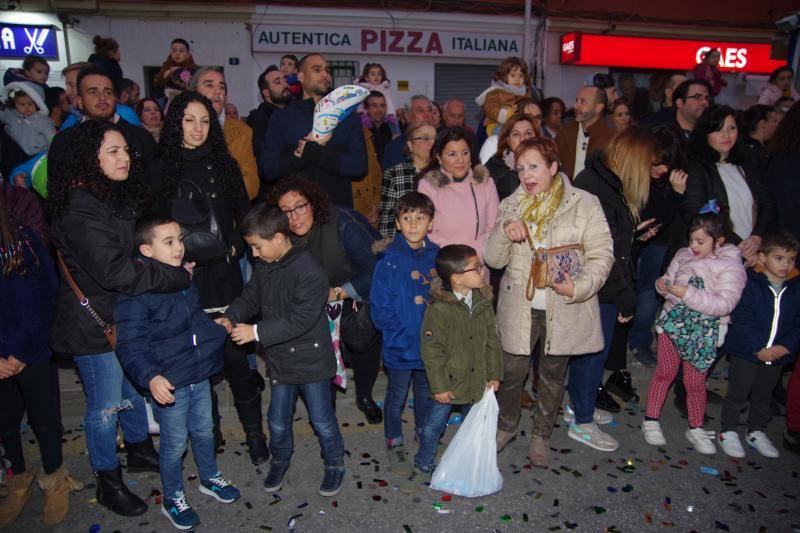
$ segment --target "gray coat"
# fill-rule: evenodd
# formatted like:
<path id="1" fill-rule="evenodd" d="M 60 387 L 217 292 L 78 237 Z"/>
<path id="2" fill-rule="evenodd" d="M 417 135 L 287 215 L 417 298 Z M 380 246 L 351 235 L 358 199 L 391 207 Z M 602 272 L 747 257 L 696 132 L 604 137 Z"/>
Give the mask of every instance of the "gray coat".
<path id="1" fill-rule="evenodd" d="M 18 144 L 27 155 L 32 156 L 48 148 L 50 142 L 56 131 L 53 123 L 50 118 L 39 113 L 35 113 L 29 117 L 25 117 L 13 109 L 0 110 L 0 120 L 4 125 L 6 133 Z"/>

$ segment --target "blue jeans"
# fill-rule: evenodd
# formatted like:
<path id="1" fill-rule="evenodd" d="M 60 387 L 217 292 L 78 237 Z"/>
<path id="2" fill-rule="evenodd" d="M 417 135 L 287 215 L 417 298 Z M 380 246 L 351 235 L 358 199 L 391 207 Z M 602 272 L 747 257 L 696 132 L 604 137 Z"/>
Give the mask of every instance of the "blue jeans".
<path id="1" fill-rule="evenodd" d="M 123 430 L 125 441 L 138 444 L 148 438 L 148 424 L 144 400 L 125 376 L 114 351 L 95 355 L 79 355 L 74 358 L 83 386 L 86 398 L 85 431 L 90 460 L 93 470 L 102 471 L 115 469 L 119 464 L 116 451 L 117 421 L 118 417 Z"/>
<path id="2" fill-rule="evenodd" d="M 424 370 L 413 370 L 385 368 L 388 380 L 387 390 L 384 402 L 384 434 L 388 446 L 402 445 L 404 442 L 401 416 L 406 400 L 410 386 L 413 386 L 415 432 L 419 438 L 422 429 L 430 401 L 431 403 L 429 388 L 426 374 Z"/>
<path id="3" fill-rule="evenodd" d="M 344 445 L 331 400 L 331 382 L 329 378 L 321 381 L 302 384 L 284 384 L 271 381 L 271 394 L 268 412 L 268 424 L 270 435 L 269 447 L 274 462 L 289 463 L 294 450 L 293 437 L 293 420 L 298 394 L 303 394 L 311 422 L 320 442 L 321 452 L 325 466 L 343 466 Z"/>
<path id="4" fill-rule="evenodd" d="M 422 429 L 418 451 L 414 459 L 415 466 L 421 470 L 429 473 L 433 471 L 435 458 L 440 437 L 446 428 L 453 404 L 443 404 L 432 399 L 427 409 L 426 417 Z M 467 419 L 466 418 L 473 404 L 463 404 L 461 407 L 461 413 L 462 421 Z"/>
<path id="5" fill-rule="evenodd" d="M 211 392 L 209 380 L 201 382 L 176 389 L 172 394 L 175 398 L 174 403 L 163 405 L 154 400 L 153 405 L 154 415 L 160 426 L 159 464 L 164 496 L 169 496 L 184 489 L 182 459 L 187 446 L 187 437 L 191 439 L 192 450 L 200 479 L 205 481 L 219 472 L 215 455 L 211 409 Z"/>
<path id="6" fill-rule="evenodd" d="M 601 383 L 605 365 L 611 346 L 614 329 L 617 319 L 617 309 L 615 305 L 600 303 L 600 310 L 601 327 L 604 339 L 604 348 L 599 352 L 573 357 L 569 364 L 569 378 L 568 389 L 571 404 L 575 414 L 575 423 L 580 424 L 591 423 L 593 419 L 597 395 L 597 390 Z"/>
<path id="7" fill-rule="evenodd" d="M 655 289 L 655 282 L 662 272 L 663 263 L 667 252 L 667 246 L 649 244 L 643 248 L 638 261 L 636 287 L 636 311 L 628 338 L 628 344 L 631 349 L 650 350 L 653 342 L 652 327 L 655 321 L 660 301 L 659 297 Z"/>

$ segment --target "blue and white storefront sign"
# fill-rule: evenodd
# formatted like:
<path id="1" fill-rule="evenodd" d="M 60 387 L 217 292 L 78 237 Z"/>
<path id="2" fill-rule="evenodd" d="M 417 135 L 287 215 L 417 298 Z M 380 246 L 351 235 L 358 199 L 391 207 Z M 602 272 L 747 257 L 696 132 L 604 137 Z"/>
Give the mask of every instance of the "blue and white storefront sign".
<path id="1" fill-rule="evenodd" d="M 0 22 L 0 58 L 23 58 L 27 55 L 36 55 L 48 59 L 58 59 L 58 49 L 56 31 L 55 26 L 45 25 L 25 25 L 5 23 Z"/>

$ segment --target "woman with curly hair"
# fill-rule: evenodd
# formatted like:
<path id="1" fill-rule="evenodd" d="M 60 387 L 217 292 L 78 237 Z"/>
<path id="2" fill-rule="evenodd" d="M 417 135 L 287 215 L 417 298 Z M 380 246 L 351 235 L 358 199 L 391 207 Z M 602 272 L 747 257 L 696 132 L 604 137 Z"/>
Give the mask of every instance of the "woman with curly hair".
<path id="1" fill-rule="evenodd" d="M 244 255 L 246 246 L 239 232 L 240 223 L 248 209 L 248 199 L 239 167 L 229 152 L 220 123 L 209 99 L 194 91 L 185 91 L 174 98 L 169 107 L 161 135 L 158 158 L 148 173 L 155 182 L 158 209 L 171 214 L 183 227 L 186 260 L 196 262 L 193 275 L 203 309 L 214 318 L 218 317 L 243 291 L 243 278 L 239 261 Z M 258 372 L 249 368 L 248 349 L 228 339 L 225 346 L 225 376 L 230 384 L 235 406 L 246 435 L 251 461 L 256 465 L 265 462 L 269 456 L 262 424 L 261 397 L 264 382 Z M 216 447 L 222 445 L 216 396 L 212 390 L 212 399 Z"/>
<path id="2" fill-rule="evenodd" d="M 140 160 L 129 156 L 128 142 L 118 127 L 106 121 L 89 120 L 74 127 L 71 149 L 64 153 L 48 182 L 48 210 L 52 218 L 52 237 L 63 263 L 57 309 L 51 343 L 54 351 L 72 355 L 81 377 L 87 402 L 85 420 L 86 438 L 90 461 L 97 478 L 96 501 L 119 515 L 136 516 L 145 513 L 148 505 L 128 489 L 122 478 L 116 451 L 117 420 L 123 427 L 128 472 L 158 471 L 158 458 L 149 435 L 144 400 L 124 375 L 106 332 L 112 319 L 114 308 L 118 294 L 134 295 L 150 291 L 173 292 L 189 288 L 190 280 L 186 270 L 157 263 L 145 263 L 132 259 L 135 220 L 147 206 L 148 190 L 141 177 Z M 79 297 L 69 284 L 73 281 L 84 297 Z"/>
<path id="3" fill-rule="evenodd" d="M 290 230 L 327 272 L 330 286 L 327 310 L 329 318 L 334 325 L 334 346 L 340 332 L 342 349 L 353 369 L 357 406 L 364 414 L 369 423 L 376 424 L 382 422 L 382 412 L 372 398 L 372 391 L 380 366 L 380 336 L 372 324 L 368 307 L 364 305 L 369 296 L 375 264 L 372 244 L 381 237 L 363 216 L 355 210 L 333 206 L 324 192 L 314 182 L 304 177 L 287 177 L 277 182 L 270 197 L 289 217 Z M 342 368 L 335 383 L 342 385 Z"/>

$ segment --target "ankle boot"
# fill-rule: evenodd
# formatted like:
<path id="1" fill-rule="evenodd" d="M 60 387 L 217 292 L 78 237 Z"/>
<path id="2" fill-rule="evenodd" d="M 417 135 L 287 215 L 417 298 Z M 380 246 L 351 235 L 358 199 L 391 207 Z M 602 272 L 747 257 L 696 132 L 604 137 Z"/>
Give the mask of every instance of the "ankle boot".
<path id="1" fill-rule="evenodd" d="M 47 525 L 54 525 L 60 523 L 67 517 L 69 510 L 69 492 L 83 489 L 83 484 L 73 479 L 69 474 L 66 467 L 62 466 L 52 473 L 46 476 L 42 470 L 37 478 L 37 483 L 44 494 L 43 513 L 43 522 Z"/>
<path id="2" fill-rule="evenodd" d="M 606 381 L 605 385 L 606 391 L 619 397 L 624 401 L 629 402 L 633 401 L 638 403 L 639 397 L 635 389 L 632 384 L 631 374 L 623 370 L 613 371 Z"/>
<path id="3" fill-rule="evenodd" d="M 620 413 L 621 407 L 611 396 L 605 388 L 606 387 L 600 386 L 597 391 L 597 396 L 596 403 L 595 407 L 612 413 Z"/>
<path id="4" fill-rule="evenodd" d="M 262 464 L 268 460 L 270 455 L 266 442 L 266 438 L 263 431 L 261 397 L 259 392 L 255 397 L 243 402 L 233 401 L 243 427 L 251 461 L 256 466 Z"/>
<path id="5" fill-rule="evenodd" d="M 25 472 L 18 474 L 10 475 L 6 480 L 6 484 L 8 493 L 7 497 L 0 501 L 0 528 L 6 528 L 14 524 L 31 495 L 31 485 L 33 481 L 35 471 L 32 467 L 28 466 Z"/>
<path id="6" fill-rule="evenodd" d="M 99 504 L 122 516 L 138 516 L 144 514 L 148 508 L 146 503 L 128 489 L 122 478 L 121 467 L 118 465 L 114 470 L 96 471 L 97 480 L 96 499 Z"/>
<path id="7" fill-rule="evenodd" d="M 149 435 L 144 441 L 137 443 L 124 442 L 127 459 L 126 469 L 128 473 L 133 473 L 150 472 L 159 473 L 159 458 L 153 443 L 152 439 Z"/>

